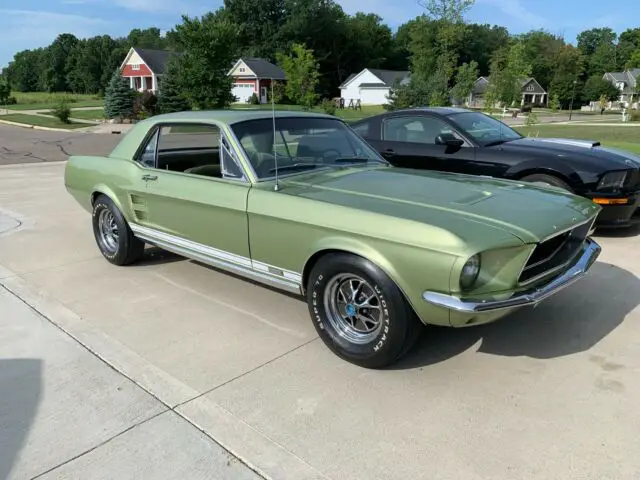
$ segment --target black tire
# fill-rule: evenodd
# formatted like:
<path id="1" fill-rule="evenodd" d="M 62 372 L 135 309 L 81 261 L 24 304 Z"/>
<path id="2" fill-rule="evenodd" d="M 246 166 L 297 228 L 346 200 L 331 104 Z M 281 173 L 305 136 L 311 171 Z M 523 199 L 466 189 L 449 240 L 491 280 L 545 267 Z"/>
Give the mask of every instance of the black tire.
<path id="1" fill-rule="evenodd" d="M 138 239 L 134 236 L 125 219 L 120 211 L 110 198 L 105 195 L 99 195 L 94 202 L 92 217 L 93 231 L 96 242 L 103 256 L 111 263 L 115 265 L 122 266 L 129 265 L 141 259 L 144 253 L 145 243 Z M 101 217 L 103 214 L 106 218 L 113 219 L 113 223 L 117 229 L 117 236 L 112 243 L 106 238 L 101 229 Z"/>
<path id="2" fill-rule="evenodd" d="M 555 176 L 546 174 L 533 174 L 521 178 L 522 181 L 535 183 L 533 182 L 548 184 L 565 190 L 573 194 L 573 189 L 563 180 Z"/>
<path id="3" fill-rule="evenodd" d="M 309 276 L 307 288 L 307 298 L 310 314 L 317 332 L 327 347 L 344 360 L 366 368 L 382 368 L 393 363 L 410 351 L 423 330 L 423 326 L 397 286 L 383 271 L 366 259 L 354 255 L 337 253 L 322 257 L 314 266 Z M 337 312 L 336 302 L 332 304 L 333 293 L 339 290 L 335 285 L 346 285 L 345 277 L 364 281 L 361 287 L 366 296 L 374 292 L 376 296 L 371 305 L 379 304 L 380 309 L 370 308 L 369 313 L 379 311 L 378 326 L 356 342 L 347 337 L 353 333 L 348 331 L 349 327 L 340 328 L 345 319 L 339 320 L 331 312 Z M 366 314 L 367 307 L 358 307 L 363 309 L 358 311 Z M 356 311 L 351 302 L 351 311 Z M 361 321 L 362 327 L 367 325 Z"/>

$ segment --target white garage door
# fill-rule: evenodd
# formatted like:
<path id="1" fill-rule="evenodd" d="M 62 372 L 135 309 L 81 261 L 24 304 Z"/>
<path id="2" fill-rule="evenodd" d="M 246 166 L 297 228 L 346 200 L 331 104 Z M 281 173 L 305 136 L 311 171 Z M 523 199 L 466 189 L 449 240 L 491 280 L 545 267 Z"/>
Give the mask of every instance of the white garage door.
<path id="1" fill-rule="evenodd" d="M 236 97 L 238 102 L 247 102 L 250 98 L 254 92 L 254 85 L 250 84 L 245 84 L 237 83 L 233 85 L 232 94 Z"/>
<path id="2" fill-rule="evenodd" d="M 361 104 L 366 105 L 380 105 L 387 104 L 389 100 L 385 97 L 389 94 L 389 88 L 362 88 L 360 91 Z"/>

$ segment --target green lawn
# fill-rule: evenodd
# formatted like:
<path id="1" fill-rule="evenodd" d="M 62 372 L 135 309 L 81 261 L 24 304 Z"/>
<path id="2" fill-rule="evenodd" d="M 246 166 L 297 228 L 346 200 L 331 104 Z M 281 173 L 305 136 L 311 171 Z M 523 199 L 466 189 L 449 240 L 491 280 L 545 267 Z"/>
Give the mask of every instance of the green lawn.
<path id="1" fill-rule="evenodd" d="M 83 120 L 96 121 L 100 120 L 104 118 L 104 108 L 95 108 L 97 109 L 85 110 L 71 110 L 71 118 L 76 119 Z M 50 110 L 45 110 L 37 112 L 46 115 L 52 115 Z"/>
<path id="2" fill-rule="evenodd" d="M 11 110 L 21 111 L 22 110 L 41 110 L 51 108 L 56 104 L 63 100 L 69 103 L 70 108 L 87 107 L 103 107 L 104 100 L 99 98 L 95 95 L 74 94 L 66 93 L 27 92 L 12 92 L 18 103 L 14 105 L 6 106 Z"/>
<path id="3" fill-rule="evenodd" d="M 539 125 L 528 127 L 517 127 L 518 131 L 527 136 L 533 136 L 559 138 L 569 138 L 599 141 L 605 146 L 627 150 L 635 153 L 640 154 L 640 125 L 636 126 L 591 126 L 587 124 L 579 125 Z"/>
<path id="4" fill-rule="evenodd" d="M 384 108 L 381 106 L 363 106 L 361 110 L 348 109 L 346 108 L 342 110 L 336 109 L 335 115 L 347 121 L 355 121 L 384 112 Z M 244 110 L 251 109 L 269 110 L 272 108 L 270 104 L 255 105 L 243 104 L 233 104 L 230 109 Z M 276 110 L 291 110 L 296 111 L 303 110 L 302 106 L 294 105 L 275 105 Z M 321 113 L 325 113 L 321 107 L 314 107 L 311 111 Z"/>
<path id="5" fill-rule="evenodd" d="M 4 120 L 14 122 L 30 125 L 46 127 L 52 128 L 73 129 L 81 128 L 90 126 L 93 124 L 83 123 L 73 123 L 67 124 L 60 122 L 57 118 L 51 117 L 44 117 L 33 115 L 16 113 L 14 114 L 1 115 L 0 120 Z"/>

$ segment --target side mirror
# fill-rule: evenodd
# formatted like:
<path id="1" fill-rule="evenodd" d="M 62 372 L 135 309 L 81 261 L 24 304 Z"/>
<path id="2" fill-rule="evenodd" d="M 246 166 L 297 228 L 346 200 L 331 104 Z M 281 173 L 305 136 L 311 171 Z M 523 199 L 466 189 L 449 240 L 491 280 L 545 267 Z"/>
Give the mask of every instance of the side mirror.
<path id="1" fill-rule="evenodd" d="M 444 133 L 436 136 L 436 144 L 440 145 L 444 145 L 452 147 L 456 147 L 458 148 L 464 146 L 464 141 L 456 137 L 450 133 Z"/>

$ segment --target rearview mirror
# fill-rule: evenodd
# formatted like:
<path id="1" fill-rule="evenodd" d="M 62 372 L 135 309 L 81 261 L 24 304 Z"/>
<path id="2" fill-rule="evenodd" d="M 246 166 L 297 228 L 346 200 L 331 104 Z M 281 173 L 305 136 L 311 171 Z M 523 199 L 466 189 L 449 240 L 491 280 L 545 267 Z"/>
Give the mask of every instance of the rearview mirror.
<path id="1" fill-rule="evenodd" d="M 449 146 L 454 147 L 460 147 L 464 145 L 464 141 L 456 137 L 451 133 L 442 133 L 436 137 L 436 144 Z"/>

